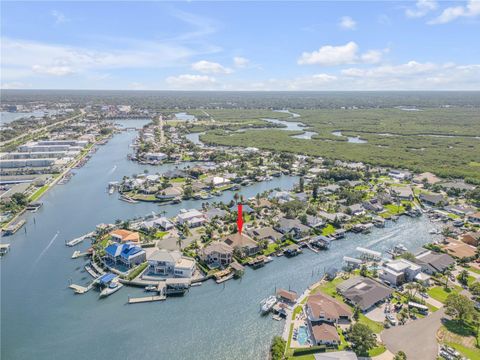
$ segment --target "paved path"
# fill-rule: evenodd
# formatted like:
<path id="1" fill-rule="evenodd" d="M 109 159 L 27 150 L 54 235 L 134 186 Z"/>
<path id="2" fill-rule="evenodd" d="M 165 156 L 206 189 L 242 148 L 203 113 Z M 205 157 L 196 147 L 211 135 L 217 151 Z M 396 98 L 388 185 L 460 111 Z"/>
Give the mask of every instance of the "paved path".
<path id="1" fill-rule="evenodd" d="M 441 320 L 444 315 L 444 310 L 441 309 L 422 319 L 414 321 L 406 325 L 393 327 L 382 332 L 381 337 L 388 349 L 393 353 L 395 353 L 401 350 L 405 352 L 409 360 L 436 360 L 438 352 L 438 346 L 436 338 L 436 333 L 441 325 Z"/>

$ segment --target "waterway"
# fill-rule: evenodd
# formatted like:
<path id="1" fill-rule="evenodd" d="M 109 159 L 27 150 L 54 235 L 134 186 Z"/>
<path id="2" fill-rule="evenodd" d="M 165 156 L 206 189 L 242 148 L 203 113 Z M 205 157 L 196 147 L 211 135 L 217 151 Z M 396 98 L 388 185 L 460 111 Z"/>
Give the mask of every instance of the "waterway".
<path id="1" fill-rule="evenodd" d="M 367 140 L 362 139 L 359 137 L 358 136 L 354 137 L 347 136 L 347 141 L 351 143 L 361 144 L 366 143 L 367 143 Z M 344 136 L 341 131 L 334 131 L 333 130 L 332 135 L 340 137 Z"/>
<path id="2" fill-rule="evenodd" d="M 291 288 L 300 292 L 320 278 L 324 268 L 339 266 L 344 255 L 354 256 L 358 245 L 383 252 L 399 242 L 414 251 L 433 238 L 428 232 L 434 226 L 425 218 L 402 218 L 396 223 L 388 223 L 384 229 L 375 229 L 368 235 L 348 235 L 345 239 L 334 242 L 329 251 L 315 254 L 306 249 L 304 254 L 292 259 L 278 258 L 260 270 L 248 270 L 242 280 L 232 280 L 222 285 L 209 281 L 200 287 L 192 288 L 187 295 L 162 302 L 137 305 L 126 305 L 128 296 L 140 296 L 144 293 L 139 289 L 126 287 L 108 298 L 99 301 L 97 292 L 92 291 L 84 295 L 75 295 L 67 286 L 70 279 L 79 284 L 89 281 L 89 275 L 83 271 L 84 259 L 70 260 L 73 249 L 65 246 L 64 242 L 92 230 L 99 223 L 131 218 L 165 210 L 168 216 L 174 215 L 179 208 L 200 207 L 201 200 L 163 207 L 146 203 L 129 204 L 118 200 L 116 195 L 107 195 L 106 183 L 149 169 L 150 173 L 163 172 L 176 165 L 147 166 L 125 159 L 136 133 L 128 130 L 114 136 L 107 145 L 101 146 L 89 162 L 66 185 L 53 187 L 42 199 L 44 206 L 36 213 L 27 216 L 27 225 L 11 237 L 2 238 L 2 242 L 12 243 L 11 250 L 1 261 L 1 359 L 89 359 L 108 358 L 131 359 L 265 359 L 272 336 L 280 334 L 283 324 L 259 315 L 259 302 L 280 287 Z M 257 192 L 276 187 L 288 188 L 298 181 L 292 177 L 284 177 L 258 184 L 241 189 L 246 198 Z M 233 192 L 225 192 L 219 200 L 228 201 L 233 197 Z M 83 243 L 77 249 L 85 249 L 89 243 Z M 130 128 L 135 121 L 126 121 Z M 138 127 L 146 122 L 136 121 Z"/>

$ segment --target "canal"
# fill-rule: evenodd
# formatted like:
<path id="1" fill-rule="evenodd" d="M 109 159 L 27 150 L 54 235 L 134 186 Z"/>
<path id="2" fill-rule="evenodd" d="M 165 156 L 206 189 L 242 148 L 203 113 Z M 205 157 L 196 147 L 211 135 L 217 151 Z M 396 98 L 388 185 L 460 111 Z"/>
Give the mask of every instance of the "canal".
<path id="1" fill-rule="evenodd" d="M 293 259 L 277 258 L 261 270 L 247 270 L 243 278 L 218 285 L 211 281 L 192 289 L 185 297 L 171 298 L 164 302 L 127 306 L 128 295 L 142 295 L 141 289 L 125 287 L 111 297 L 100 300 L 95 290 L 83 295 L 75 295 L 67 286 L 70 279 L 77 283 L 85 283 L 91 279 L 83 270 L 85 259 L 70 260 L 73 249 L 65 246 L 64 242 L 92 230 L 99 223 L 131 218 L 165 210 L 168 217 L 176 214 L 180 208 L 200 207 L 201 201 L 161 207 L 147 203 L 130 204 L 118 200 L 116 195 L 107 195 L 106 183 L 148 169 L 150 173 L 164 172 L 176 165 L 148 166 L 129 161 L 126 157 L 136 133 L 132 130 L 115 135 L 109 143 L 101 147 L 88 163 L 66 185 L 53 187 L 42 199 L 44 206 L 36 213 L 27 216 L 27 225 L 16 234 L 1 241 L 11 243 L 11 251 L 1 261 L 1 359 L 87 359 L 108 358 L 131 359 L 264 359 L 273 336 L 281 333 L 283 323 L 258 315 L 260 301 L 279 287 L 291 288 L 301 293 L 311 283 L 319 279 L 324 268 L 340 265 L 343 255 L 355 255 L 357 245 L 384 251 L 401 242 L 412 250 L 418 250 L 422 244 L 431 240 L 429 230 L 433 227 L 426 218 L 402 218 L 396 223 L 388 223 L 384 229 L 375 229 L 368 235 L 348 235 L 345 239 L 333 243 L 329 251 L 315 254 L 306 249 L 304 254 Z M 248 198 L 257 192 L 277 187 L 290 188 L 298 181 L 293 177 L 284 177 L 243 188 L 242 193 Z M 234 196 L 231 191 L 214 200 L 228 201 Z M 80 244 L 79 249 L 85 249 L 89 244 Z"/>

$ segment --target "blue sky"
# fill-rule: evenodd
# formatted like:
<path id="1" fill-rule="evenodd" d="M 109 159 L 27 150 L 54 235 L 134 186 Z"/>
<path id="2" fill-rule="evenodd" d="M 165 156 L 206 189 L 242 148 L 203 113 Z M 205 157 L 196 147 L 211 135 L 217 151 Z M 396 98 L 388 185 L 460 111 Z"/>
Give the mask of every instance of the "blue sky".
<path id="1" fill-rule="evenodd" d="M 476 90 L 480 90 L 480 48 L 476 39 L 480 33 L 480 0 L 441 2 L 433 0 L 416 1 L 352 2 L 100 2 L 2 2 L 1 23 L 1 88 L 87 89 L 263 90 Z"/>

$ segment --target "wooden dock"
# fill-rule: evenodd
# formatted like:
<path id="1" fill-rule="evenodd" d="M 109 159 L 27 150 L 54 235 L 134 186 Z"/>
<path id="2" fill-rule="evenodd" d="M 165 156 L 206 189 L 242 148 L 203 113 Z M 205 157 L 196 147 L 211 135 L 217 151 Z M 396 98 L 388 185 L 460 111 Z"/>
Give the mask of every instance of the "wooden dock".
<path id="1" fill-rule="evenodd" d="M 90 238 L 95 234 L 93 231 L 82 236 L 69 241 L 65 243 L 66 245 L 67 246 L 72 247 L 84 241 L 85 239 Z"/>
<path id="2" fill-rule="evenodd" d="M 131 304 L 135 304 L 149 302 L 162 301 L 166 299 L 166 295 L 153 295 L 155 296 L 138 297 L 134 297 L 130 298 L 129 296 L 128 303 Z"/>
<path id="3" fill-rule="evenodd" d="M 92 283 L 91 283 L 86 287 L 80 285 L 72 284 L 69 285 L 69 288 L 73 289 L 75 294 L 83 294 L 89 291 L 93 286 L 95 282 L 94 280 Z"/>

